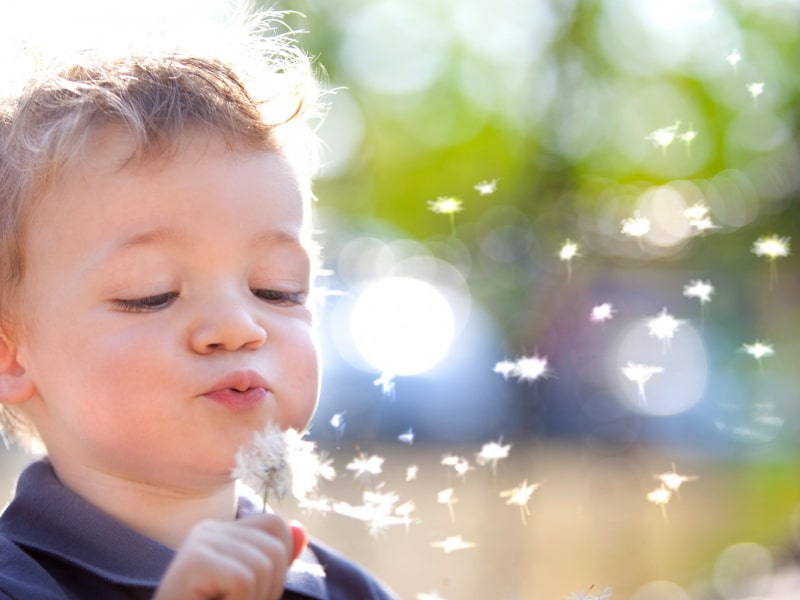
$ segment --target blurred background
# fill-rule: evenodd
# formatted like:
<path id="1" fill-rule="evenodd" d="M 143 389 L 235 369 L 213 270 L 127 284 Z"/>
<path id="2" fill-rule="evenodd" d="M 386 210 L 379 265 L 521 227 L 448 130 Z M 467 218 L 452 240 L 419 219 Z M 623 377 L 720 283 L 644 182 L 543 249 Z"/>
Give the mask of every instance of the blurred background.
<path id="1" fill-rule="evenodd" d="M 372 570 L 404 599 L 681 600 L 800 598 L 800 579 L 792 568 L 797 541 L 800 323 L 800 270 L 795 249 L 800 241 L 800 155 L 798 151 L 800 4 L 797 0 L 353 0 L 279 2 L 303 47 L 313 55 L 330 91 L 330 112 L 321 127 L 324 167 L 316 185 L 316 217 L 325 254 L 319 329 L 325 367 L 323 392 L 310 435 L 333 461 L 338 477 L 322 484 L 316 505 L 278 507 L 304 522 L 314 534 Z M 5 490 L 26 458 L 12 451 L 3 457 Z M 219 3 L 209 0 L 182 5 L 181 10 L 214 13 Z"/>

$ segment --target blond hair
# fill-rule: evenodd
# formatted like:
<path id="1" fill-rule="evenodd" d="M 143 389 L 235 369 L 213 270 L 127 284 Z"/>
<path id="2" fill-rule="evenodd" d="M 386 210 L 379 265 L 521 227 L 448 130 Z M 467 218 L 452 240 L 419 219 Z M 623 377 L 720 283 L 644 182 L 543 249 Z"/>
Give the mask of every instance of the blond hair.
<path id="1" fill-rule="evenodd" d="M 297 172 L 306 198 L 310 199 L 310 179 L 316 167 L 313 118 L 318 115 L 318 87 L 309 57 L 297 47 L 279 12 L 265 12 L 229 19 L 223 31 L 197 45 L 158 44 L 146 38 L 146 48 L 109 51 L 85 50 L 70 55 L 47 58 L 28 47 L 33 70 L 18 90 L 4 90 L 0 98 L 0 332 L 14 331 L 14 298 L 25 273 L 24 242 L 27 222 L 38 197 L 56 183 L 72 157 L 81 155 L 96 134 L 110 126 L 124 130 L 133 141 L 132 161 L 166 158 L 178 148 L 184 130 L 201 128 L 222 137 L 230 147 L 285 152 Z M 0 404 L 0 434 L 26 444 L 35 433 L 10 406 Z"/>

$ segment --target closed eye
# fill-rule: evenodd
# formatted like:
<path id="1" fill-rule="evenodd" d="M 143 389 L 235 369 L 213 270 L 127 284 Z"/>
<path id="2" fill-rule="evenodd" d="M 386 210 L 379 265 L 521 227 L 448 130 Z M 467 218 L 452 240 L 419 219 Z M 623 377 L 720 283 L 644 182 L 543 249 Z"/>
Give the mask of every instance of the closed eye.
<path id="1" fill-rule="evenodd" d="M 286 292 L 277 290 L 265 289 L 253 289 L 252 292 L 255 296 L 266 302 L 282 306 L 287 306 L 304 305 L 307 300 L 308 294 L 303 292 Z"/>
<path id="2" fill-rule="evenodd" d="M 117 299 L 113 301 L 114 307 L 120 311 L 136 313 L 149 312 L 165 308 L 173 303 L 178 296 L 178 292 L 166 292 L 159 294 L 140 298 L 126 299 Z"/>

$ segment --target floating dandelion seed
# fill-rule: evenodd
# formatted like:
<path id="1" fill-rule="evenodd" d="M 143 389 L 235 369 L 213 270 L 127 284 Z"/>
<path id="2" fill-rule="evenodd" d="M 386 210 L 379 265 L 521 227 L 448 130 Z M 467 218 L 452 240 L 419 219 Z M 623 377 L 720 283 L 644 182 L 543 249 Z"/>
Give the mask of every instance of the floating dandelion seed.
<path id="1" fill-rule="evenodd" d="M 663 518 L 667 520 L 666 509 L 666 505 L 670 500 L 672 495 L 672 491 L 663 485 L 647 494 L 647 500 L 652 503 L 660 506 Z"/>
<path id="2" fill-rule="evenodd" d="M 690 298 L 696 298 L 700 301 L 701 307 L 701 324 L 704 320 L 705 312 L 705 305 L 709 302 L 714 291 L 713 285 L 708 281 L 696 280 L 692 280 L 689 284 L 684 286 L 683 295 Z"/>
<path id="3" fill-rule="evenodd" d="M 510 376 L 514 369 L 515 363 L 507 360 L 503 360 L 495 364 L 493 371 L 502 375 L 506 380 Z"/>
<path id="4" fill-rule="evenodd" d="M 445 597 L 440 596 L 438 592 L 434 590 L 433 592 L 427 593 L 418 593 L 416 596 L 416 600 L 445 600 Z"/>
<path id="5" fill-rule="evenodd" d="M 455 518 L 453 504 L 458 501 L 453 488 L 447 488 L 442 490 L 437 493 L 437 502 L 441 504 L 446 504 L 451 518 L 452 522 L 455 522 Z"/>
<path id="6" fill-rule="evenodd" d="M 410 428 L 404 432 L 398 435 L 398 440 L 403 443 L 410 445 L 412 445 L 414 441 L 414 431 Z"/>
<path id="7" fill-rule="evenodd" d="M 622 369 L 623 374 L 631 381 L 637 384 L 640 398 L 644 402 L 646 399 L 644 388 L 645 384 L 656 374 L 663 372 L 662 367 L 630 362 Z"/>
<path id="8" fill-rule="evenodd" d="M 435 548 L 442 548 L 446 554 L 459 550 L 468 549 L 476 547 L 476 544 L 471 542 L 467 542 L 463 540 L 462 536 L 451 536 L 447 537 L 442 541 L 437 541 L 430 544 Z"/>
<path id="9" fill-rule="evenodd" d="M 331 418 L 329 422 L 332 428 L 334 428 L 337 433 L 337 435 L 341 437 L 343 435 L 346 425 L 345 417 L 346 411 L 342 411 L 342 412 L 334 414 Z"/>
<path id="10" fill-rule="evenodd" d="M 677 320 L 664 308 L 658 316 L 649 318 L 646 322 L 648 333 L 662 341 L 668 347 L 670 341 L 674 336 L 679 327 L 684 324 L 684 320 Z"/>
<path id="11" fill-rule="evenodd" d="M 333 510 L 331 501 L 328 498 L 322 497 L 316 498 L 306 498 L 298 502 L 298 507 L 302 510 L 309 512 L 328 513 Z"/>
<path id="12" fill-rule="evenodd" d="M 387 372 L 383 372 L 385 373 L 381 373 L 379 377 L 373 381 L 373 385 L 382 387 L 381 388 L 384 396 L 392 396 L 394 392 L 395 388 L 395 375 Z"/>
<path id="13" fill-rule="evenodd" d="M 762 82 L 753 82 L 746 85 L 748 91 L 752 97 L 755 105 L 757 103 L 757 98 L 763 94 L 765 84 Z"/>
<path id="14" fill-rule="evenodd" d="M 303 440 L 303 435 L 292 429 L 282 432 L 279 427 L 271 423 L 263 431 L 255 433 L 251 442 L 240 449 L 236 456 L 236 464 L 230 475 L 235 480 L 240 480 L 260 495 L 266 504 L 270 498 L 274 497 L 280 500 L 290 491 L 299 500 L 305 499 L 316 489 L 319 477 L 323 476 L 328 479 L 334 478 L 335 474 L 330 461 L 323 461 L 317 453 L 315 442 Z"/>
<path id="15" fill-rule="evenodd" d="M 406 482 L 416 480 L 418 475 L 419 467 L 412 464 L 407 467 L 406 472 Z"/>
<path id="16" fill-rule="evenodd" d="M 531 515 L 528 507 L 528 503 L 533 493 L 541 484 L 541 482 L 534 483 L 529 485 L 526 478 L 519 486 L 514 488 L 500 492 L 500 497 L 507 498 L 506 503 L 519 505 L 520 509 L 521 517 L 523 524 L 526 524 L 526 516 Z"/>
<path id="17" fill-rule="evenodd" d="M 713 223 L 710 216 L 708 207 L 700 201 L 685 209 L 684 214 L 688 221 L 689 226 L 698 234 L 708 230 L 720 228 Z"/>
<path id="18" fill-rule="evenodd" d="M 650 231 L 651 223 L 647 218 L 636 213 L 634 216 L 622 220 L 622 226 L 621 230 L 622 234 L 631 237 L 636 238 L 641 247 L 641 238 L 645 236 Z"/>
<path id="19" fill-rule="evenodd" d="M 455 227 L 454 214 L 463 210 L 463 202 L 459 199 L 455 197 L 444 197 L 444 196 L 432 201 L 428 201 L 429 210 L 437 214 L 444 214 L 449 215 L 452 235 L 455 235 Z"/>
<path id="20" fill-rule="evenodd" d="M 497 184 L 497 179 L 490 180 L 485 180 L 478 183 L 473 188 L 482 196 L 493 194 L 496 190 Z"/>
<path id="21" fill-rule="evenodd" d="M 511 374 L 521 382 L 532 382 L 538 379 L 547 377 L 550 373 L 548 367 L 548 358 L 536 355 L 528 357 L 524 356 L 517 359 L 514 364 Z"/>
<path id="22" fill-rule="evenodd" d="M 453 466 L 453 468 L 457 475 L 462 481 L 466 481 L 466 474 L 470 471 L 474 469 L 466 459 L 462 458 Z"/>
<path id="23" fill-rule="evenodd" d="M 345 469 L 354 471 L 354 477 L 358 477 L 365 474 L 370 475 L 378 475 L 382 473 L 382 466 L 385 459 L 383 457 L 376 455 L 365 455 L 362 453 L 347 465 Z"/>
<path id="24" fill-rule="evenodd" d="M 571 281 L 571 269 L 572 259 L 580 256 L 580 248 L 578 244 L 567 238 L 563 244 L 558 253 L 560 260 L 565 261 L 567 265 L 568 281 Z"/>
<path id="25" fill-rule="evenodd" d="M 775 353 L 773 346 L 759 341 L 757 341 L 752 344 L 743 344 L 742 350 L 753 357 L 757 362 L 759 366 L 759 370 L 763 372 L 762 358 L 773 356 Z"/>
<path id="26" fill-rule="evenodd" d="M 776 258 L 782 258 L 787 257 L 790 253 L 790 237 L 781 237 L 774 235 L 765 236 L 758 238 L 753 244 L 751 251 L 757 256 L 762 257 L 766 257 L 770 264 L 770 288 L 777 280 L 777 272 L 775 262 Z"/>
<path id="27" fill-rule="evenodd" d="M 578 592 L 570 594 L 567 600 L 610 600 L 612 591 L 611 587 L 607 587 L 596 594 L 591 593 L 591 592 L 595 586 L 592 584 L 586 592 Z"/>
<path id="28" fill-rule="evenodd" d="M 674 463 L 672 466 L 672 471 L 653 475 L 661 481 L 662 485 L 672 492 L 678 492 L 683 483 L 694 481 L 699 478 L 696 476 L 691 476 L 681 475 L 676 472 Z"/>
<path id="29" fill-rule="evenodd" d="M 394 506 L 398 500 L 398 496 L 392 492 L 382 492 L 377 490 L 363 492 L 362 497 L 363 501 L 362 505 L 355 506 L 345 502 L 338 502 L 333 505 L 333 512 L 367 523 L 370 532 L 374 535 L 390 526 L 402 525 L 407 526 L 412 522 L 408 515 L 403 516 L 396 513 Z"/>
<path id="30" fill-rule="evenodd" d="M 691 144 L 698 134 L 698 132 L 690 128 L 690 129 L 678 135 L 678 139 L 686 145 L 687 158 L 691 158 Z"/>
<path id="31" fill-rule="evenodd" d="M 665 153 L 667 147 L 675 140 L 680 123 L 680 121 L 676 121 L 673 125 L 655 130 L 644 137 L 644 139 L 652 142 L 654 146 L 662 149 L 662 153 Z"/>
<path id="32" fill-rule="evenodd" d="M 493 473 L 496 477 L 497 465 L 500 460 L 508 458 L 511 446 L 510 444 L 506 445 L 502 445 L 502 439 L 497 442 L 490 442 L 483 445 L 481 450 L 476 456 L 476 461 L 479 465 L 483 466 L 487 464 L 491 464 Z"/>
<path id="33" fill-rule="evenodd" d="M 737 74 L 739 62 L 742 60 L 742 55 L 735 49 L 730 52 L 726 57 L 726 59 L 732 67 L 734 71 L 734 74 Z"/>
<path id="34" fill-rule="evenodd" d="M 614 311 L 613 305 L 609 303 L 603 303 L 592 308 L 591 314 L 590 318 L 592 322 L 604 322 L 611 319 L 613 315 Z"/>

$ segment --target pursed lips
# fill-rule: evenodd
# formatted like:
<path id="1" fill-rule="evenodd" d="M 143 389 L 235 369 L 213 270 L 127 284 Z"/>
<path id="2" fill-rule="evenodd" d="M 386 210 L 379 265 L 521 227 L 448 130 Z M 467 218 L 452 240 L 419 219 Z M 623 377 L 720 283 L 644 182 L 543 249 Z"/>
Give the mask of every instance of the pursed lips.
<path id="1" fill-rule="evenodd" d="M 204 395 L 219 404 L 232 409 L 243 409 L 252 408 L 262 403 L 267 397 L 270 391 L 267 381 L 256 372 L 251 370 L 233 372 L 225 376 L 215 384 Z"/>

